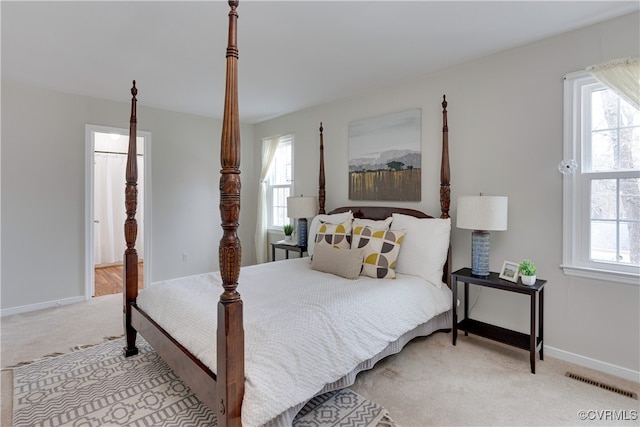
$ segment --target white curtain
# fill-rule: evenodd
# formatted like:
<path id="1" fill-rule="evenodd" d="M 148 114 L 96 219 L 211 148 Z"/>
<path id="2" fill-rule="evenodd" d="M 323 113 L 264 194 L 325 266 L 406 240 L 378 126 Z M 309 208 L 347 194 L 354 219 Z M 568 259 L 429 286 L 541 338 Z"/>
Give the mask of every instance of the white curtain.
<path id="1" fill-rule="evenodd" d="M 126 218 L 125 198 L 124 194 L 126 181 L 125 174 L 127 156 L 123 154 L 115 154 L 95 153 L 94 158 L 94 256 L 94 265 L 109 264 L 122 262 L 126 243 L 124 237 L 124 222 Z M 138 156 L 138 206 L 136 216 L 138 227 L 136 247 L 140 259 L 143 259 L 144 249 L 142 232 L 144 228 L 143 218 L 144 214 L 143 208 L 144 204 L 143 192 L 144 184 L 144 165 L 142 156 Z"/>
<path id="2" fill-rule="evenodd" d="M 273 138 L 264 139 L 262 143 L 262 163 L 259 181 L 257 221 L 255 237 L 256 256 L 258 264 L 268 262 L 267 229 L 268 222 L 267 215 L 267 191 L 266 178 L 275 156 L 279 141 L 279 137 L 271 137 Z"/>
<path id="3" fill-rule="evenodd" d="M 623 58 L 610 61 L 600 64 L 587 67 L 588 71 L 601 82 L 609 87 L 620 96 L 636 108 L 640 109 L 640 57 Z"/>

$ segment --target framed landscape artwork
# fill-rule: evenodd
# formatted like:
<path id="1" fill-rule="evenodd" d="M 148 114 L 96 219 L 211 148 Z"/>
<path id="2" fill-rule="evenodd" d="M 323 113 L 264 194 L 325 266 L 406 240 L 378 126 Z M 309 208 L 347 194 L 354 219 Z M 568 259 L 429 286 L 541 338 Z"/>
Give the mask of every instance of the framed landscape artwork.
<path id="1" fill-rule="evenodd" d="M 512 282 L 517 283 L 519 274 L 518 266 L 518 262 L 507 261 L 505 260 L 499 276 L 502 279 L 508 280 Z"/>
<path id="2" fill-rule="evenodd" d="M 350 123 L 348 128 L 349 146 L 349 200 L 392 201 L 421 201 L 421 109 L 415 109 L 406 111 L 358 120 Z"/>

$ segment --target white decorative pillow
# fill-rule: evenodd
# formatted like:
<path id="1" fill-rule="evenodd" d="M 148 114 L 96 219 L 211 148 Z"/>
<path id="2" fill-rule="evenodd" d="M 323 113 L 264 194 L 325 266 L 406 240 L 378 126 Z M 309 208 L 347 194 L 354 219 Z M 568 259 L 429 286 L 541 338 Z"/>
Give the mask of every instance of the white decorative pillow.
<path id="1" fill-rule="evenodd" d="M 390 226 L 392 222 L 392 217 L 389 217 L 383 220 L 376 220 L 366 219 L 354 218 L 353 223 L 354 229 L 358 226 L 367 226 L 379 230 L 389 230 Z"/>
<path id="2" fill-rule="evenodd" d="M 375 278 L 383 278 L 394 279 L 396 276 L 394 271 L 400 248 L 402 242 L 405 234 L 405 230 L 376 230 L 370 227 L 364 226 L 359 226 L 354 229 L 352 248 L 357 249 L 361 249 L 363 252 L 362 274 Z"/>
<path id="3" fill-rule="evenodd" d="M 321 223 L 321 224 L 316 235 L 315 247 L 326 246 L 342 249 L 349 249 L 351 246 L 352 221 L 348 221 L 339 224 Z"/>
<path id="4" fill-rule="evenodd" d="M 358 279 L 362 267 L 363 255 L 361 250 L 355 249 L 337 249 L 324 244 L 317 247 L 312 260 L 311 269 L 332 274 L 349 279 Z"/>
<path id="5" fill-rule="evenodd" d="M 413 275 L 421 277 L 439 288 L 442 286 L 443 267 L 446 261 L 450 240 L 451 223 L 450 219 L 424 218 L 417 218 L 403 214 L 393 213 L 392 227 L 406 229 L 406 237 L 403 243 L 403 250 L 397 260 L 396 273 Z"/>
<path id="6" fill-rule="evenodd" d="M 326 223 L 337 224 L 350 221 L 353 219 L 353 215 L 351 211 L 337 214 L 320 214 L 315 216 L 312 220 L 308 230 L 308 245 L 307 251 L 310 257 L 314 256 L 313 255 L 314 249 L 314 244 L 316 239 L 316 235 L 321 223 L 321 221 Z"/>

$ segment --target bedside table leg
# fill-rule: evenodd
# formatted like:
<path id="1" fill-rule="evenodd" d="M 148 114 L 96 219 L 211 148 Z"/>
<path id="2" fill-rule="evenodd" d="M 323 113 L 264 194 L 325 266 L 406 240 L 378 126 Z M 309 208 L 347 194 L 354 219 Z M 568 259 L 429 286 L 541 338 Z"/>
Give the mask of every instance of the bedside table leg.
<path id="1" fill-rule="evenodd" d="M 452 343 L 455 347 L 457 339 L 457 280 L 453 278 L 451 279 L 452 286 L 452 339 Z"/>
<path id="2" fill-rule="evenodd" d="M 544 302 L 544 288 L 539 291 L 539 303 L 538 301 L 539 314 L 538 337 L 539 335 L 540 348 L 539 352 L 540 360 L 543 360 L 543 348 L 544 344 L 543 333 L 543 324 Z"/>
<path id="3" fill-rule="evenodd" d="M 466 281 L 464 284 L 464 319 L 468 319 L 469 317 L 468 309 L 469 293 L 469 285 Z M 465 330 L 465 336 L 468 336 L 468 332 L 469 331 Z"/>
<path id="4" fill-rule="evenodd" d="M 530 331 L 530 356 L 531 370 L 532 374 L 535 374 L 535 368 L 536 346 L 537 341 L 536 338 L 536 297 L 535 293 L 531 293 L 531 297 L 530 314 L 531 318 Z"/>

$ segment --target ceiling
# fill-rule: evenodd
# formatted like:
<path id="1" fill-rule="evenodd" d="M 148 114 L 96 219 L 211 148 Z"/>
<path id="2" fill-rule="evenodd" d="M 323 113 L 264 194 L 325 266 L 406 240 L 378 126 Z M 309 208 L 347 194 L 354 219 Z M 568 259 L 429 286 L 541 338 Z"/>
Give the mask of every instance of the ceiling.
<path id="1" fill-rule="evenodd" d="M 241 122 L 254 123 L 304 108 L 329 102 L 402 80 L 418 78 L 432 72 L 640 9 L 640 2 L 636 1 L 409 1 L 241 1 L 238 9 L 239 89 Z M 222 1 L 42 1 L 1 1 L 1 78 L 50 89 L 128 103 L 131 80 L 137 80 L 139 105 L 220 118 L 223 109 L 228 4 Z"/>

